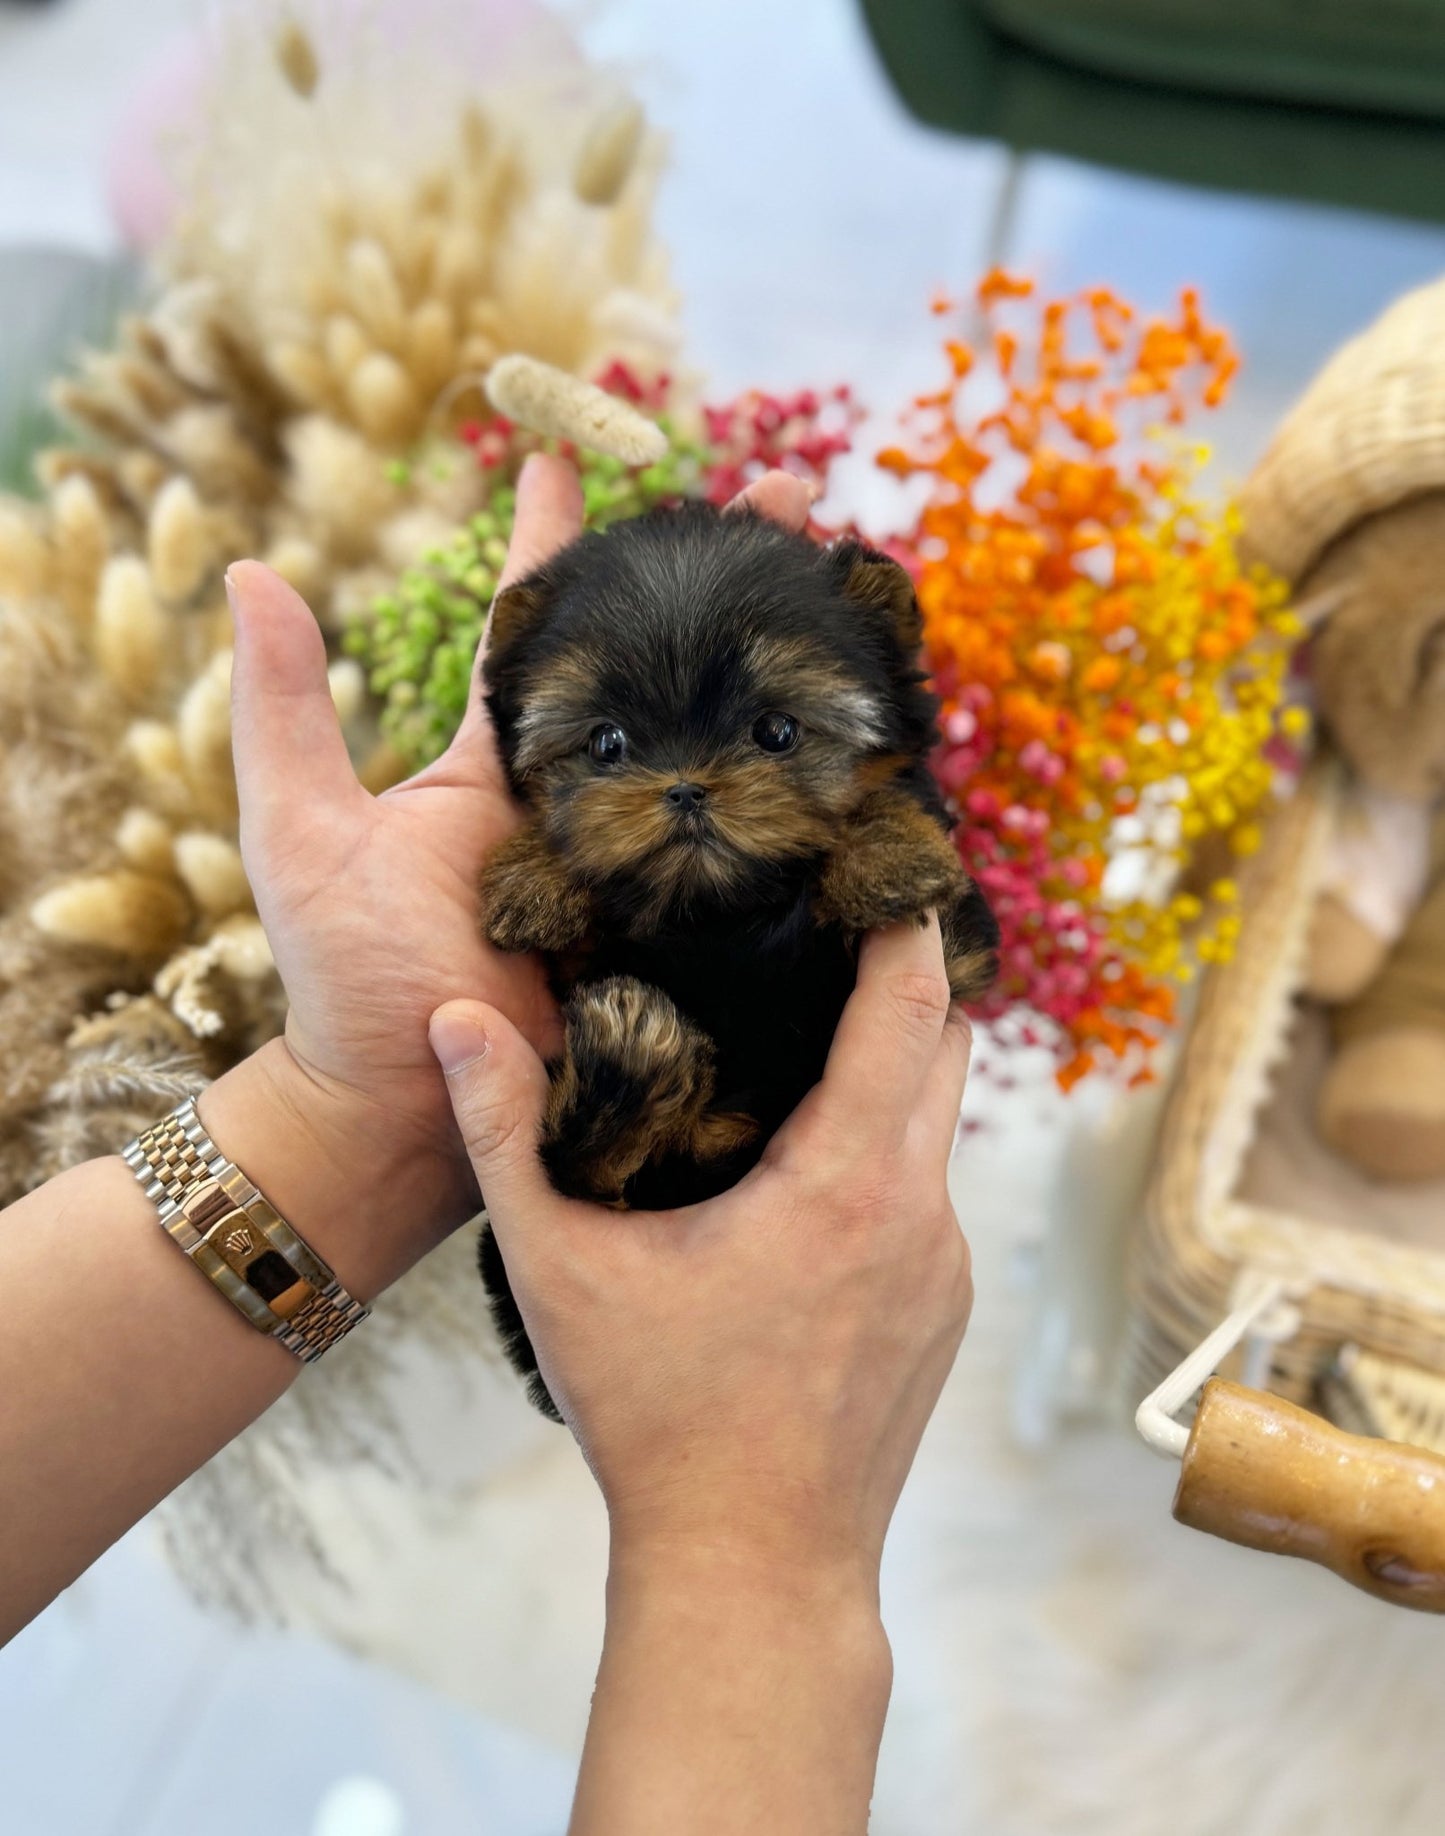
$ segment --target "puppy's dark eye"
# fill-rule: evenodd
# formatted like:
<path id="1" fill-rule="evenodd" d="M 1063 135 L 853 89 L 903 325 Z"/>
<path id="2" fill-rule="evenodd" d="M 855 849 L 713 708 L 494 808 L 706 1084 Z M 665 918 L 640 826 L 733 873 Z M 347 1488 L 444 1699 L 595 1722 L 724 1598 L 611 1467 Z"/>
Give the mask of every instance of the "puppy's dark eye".
<path id="1" fill-rule="evenodd" d="M 800 723 L 792 716 L 781 712 L 771 711 L 760 716 L 753 728 L 753 738 L 760 748 L 770 753 L 784 753 L 794 749 L 801 735 Z"/>
<path id="2" fill-rule="evenodd" d="M 593 729 L 589 739 L 588 750 L 592 760 L 603 765 L 615 765 L 625 758 L 627 750 L 627 739 L 622 729 L 614 724 L 602 724 Z"/>

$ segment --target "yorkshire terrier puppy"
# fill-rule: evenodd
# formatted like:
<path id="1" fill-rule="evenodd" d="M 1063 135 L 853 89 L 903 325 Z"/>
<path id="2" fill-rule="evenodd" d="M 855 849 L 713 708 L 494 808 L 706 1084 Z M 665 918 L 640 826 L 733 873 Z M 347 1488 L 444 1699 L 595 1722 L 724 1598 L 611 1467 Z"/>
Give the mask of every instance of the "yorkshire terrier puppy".
<path id="1" fill-rule="evenodd" d="M 851 539 L 824 549 L 757 516 L 690 504 L 583 536 L 495 601 L 483 677 L 503 762 L 526 823 L 488 858 L 481 883 L 485 935 L 502 950 L 544 952 L 565 1022 L 565 1051 L 553 1065 L 540 1154 L 558 1191 L 620 1208 L 679 1206 L 734 1184 L 822 1072 L 835 1027 L 854 982 L 859 935 L 870 928 L 940 912 L 951 992 L 962 1001 L 982 996 L 996 971 L 997 924 L 949 840 L 949 821 L 926 761 L 937 740 L 936 703 L 917 666 L 922 627 L 909 575 L 897 563 Z M 480 1266 L 505 1347 L 539 1409 L 556 1418 L 490 1231 L 484 1232 Z"/>

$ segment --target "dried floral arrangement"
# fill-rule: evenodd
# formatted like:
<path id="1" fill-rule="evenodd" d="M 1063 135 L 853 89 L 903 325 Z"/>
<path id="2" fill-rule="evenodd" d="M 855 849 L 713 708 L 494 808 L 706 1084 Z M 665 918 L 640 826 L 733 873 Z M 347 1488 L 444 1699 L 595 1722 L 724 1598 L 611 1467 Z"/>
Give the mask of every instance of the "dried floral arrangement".
<path id="1" fill-rule="evenodd" d="M 1178 882 L 1205 838 L 1218 835 L 1239 856 L 1259 845 L 1258 815 L 1275 782 L 1277 728 L 1297 732 L 1302 714 L 1281 707 L 1291 647 L 1298 634 L 1283 582 L 1237 561 L 1233 515 L 1206 506 L 1197 479 L 1208 449 L 1184 443 L 1177 430 L 1191 412 L 1221 403 L 1239 362 L 1224 332 L 1204 321 L 1196 295 L 1186 289 L 1172 318 L 1145 318 L 1107 289 L 1041 302 L 1030 280 L 994 270 L 978 286 L 983 339 L 946 341 L 947 381 L 915 404 L 913 445 L 884 449 L 878 463 L 900 476 L 926 475 L 933 489 L 911 538 L 929 662 L 946 707 L 937 774 L 958 804 L 960 854 L 989 895 L 1003 930 L 1002 971 L 987 1013 L 1013 1016 L 1016 1036 L 1053 1046 L 1066 1088 L 1101 1062 L 1120 1062 L 1135 1080 L 1149 1077 L 1149 1056 L 1172 1015 L 1175 985 L 1229 949 L 1238 925 L 1235 882 L 1222 874 L 1199 895 Z"/>
<path id="2" fill-rule="evenodd" d="M 332 688 L 363 778 L 376 790 L 406 774 L 407 760 L 382 736 L 360 663 L 342 655 L 342 632 L 404 571 L 492 502 L 488 479 L 456 433 L 489 412 L 484 377 L 499 358 L 519 354 L 585 378 L 621 362 L 649 388 L 665 370 L 679 426 L 697 412 L 676 364 L 675 302 L 650 218 L 661 145 L 615 82 L 555 35 L 466 59 L 457 50 L 481 15 L 431 0 L 375 37 L 331 11 L 336 49 L 299 6 L 280 25 L 237 12 L 214 58 L 216 94 L 198 99 L 196 133 L 179 151 L 177 213 L 156 261 L 153 301 L 51 391 L 73 439 L 40 455 L 37 498 L 0 498 L 0 1204 L 79 1159 L 106 1152 L 282 1027 L 285 1003 L 238 856 L 228 705 L 230 626 L 222 570 L 237 554 L 259 554 L 307 596 L 333 648 Z M 326 1457 L 402 1458 L 398 1436 L 387 1446 L 384 1377 L 399 1344 L 421 1338 L 475 1356 L 480 1315 L 463 1241 L 385 1297 L 372 1323 L 167 1506 L 183 1567 L 206 1593 L 257 1609 L 242 1497 L 268 1500 L 267 1539 L 316 1544 L 286 1481 L 288 1448 Z M 455 448 L 455 464 L 406 462 L 433 441 Z"/>

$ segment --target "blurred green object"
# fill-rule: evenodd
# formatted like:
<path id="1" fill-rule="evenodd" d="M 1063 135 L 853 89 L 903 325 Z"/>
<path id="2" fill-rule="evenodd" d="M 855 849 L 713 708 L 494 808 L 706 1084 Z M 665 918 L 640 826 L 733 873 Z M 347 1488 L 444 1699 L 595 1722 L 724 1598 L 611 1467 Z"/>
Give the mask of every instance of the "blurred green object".
<path id="1" fill-rule="evenodd" d="M 1445 0 L 1375 5 L 1356 0 L 1013 0 L 862 0 L 867 23 L 892 80 L 912 113 L 933 126 L 1003 142 L 1021 152 L 1045 151 L 1188 183 L 1445 221 Z"/>
<path id="2" fill-rule="evenodd" d="M 32 467 L 36 452 L 62 438 L 74 444 L 74 431 L 63 429 L 48 407 L 47 392 L 52 380 L 72 367 L 82 347 L 108 344 L 119 316 L 141 293 L 141 274 L 136 264 L 125 258 L 100 258 L 61 248 L 18 246 L 0 249 L 0 489 L 34 496 L 37 489 Z"/>

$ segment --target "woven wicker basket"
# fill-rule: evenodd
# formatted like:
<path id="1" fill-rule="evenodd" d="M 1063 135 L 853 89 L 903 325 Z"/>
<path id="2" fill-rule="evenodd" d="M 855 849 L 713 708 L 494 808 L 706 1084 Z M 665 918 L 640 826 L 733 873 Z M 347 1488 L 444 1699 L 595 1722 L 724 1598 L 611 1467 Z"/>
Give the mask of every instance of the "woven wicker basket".
<path id="1" fill-rule="evenodd" d="M 1130 1383 L 1145 1391 L 1218 1321 L 1252 1273 L 1287 1275 L 1300 1305 L 1298 1331 L 1274 1347 L 1270 1386 L 1288 1397 L 1321 1403 L 1353 1424 L 1399 1422 L 1398 1395 L 1436 1398 L 1412 1415 L 1445 1431 L 1445 1187 L 1418 1188 L 1413 1221 L 1400 1202 L 1337 1161 L 1323 1173 L 1330 1203 L 1315 1204 L 1288 1174 L 1288 1150 L 1275 1156 L 1285 1171 L 1262 1200 L 1254 1168 L 1260 1132 L 1281 1128 L 1270 1082 L 1289 1083 L 1301 1029 L 1296 1007 L 1309 922 L 1344 782 L 1343 768 L 1323 757 L 1277 815 L 1243 888 L 1244 926 L 1234 959 L 1208 976 L 1165 1114 L 1153 1179 L 1130 1270 L 1133 1317 L 1126 1358 Z M 1376 512 L 1445 485 L 1445 283 L 1443 279 L 1405 295 L 1329 361 L 1286 417 L 1241 496 L 1244 548 L 1310 598 L 1310 574 L 1342 533 Z M 1330 1160 L 1305 1122 L 1297 1122 L 1292 1151 L 1301 1159 Z M 1359 1349 L 1338 1367 L 1338 1353 L 1349 1344 Z"/>
<path id="2" fill-rule="evenodd" d="M 1443 279 L 1407 294 L 1330 359 L 1286 417 L 1241 495 L 1244 550 L 1292 583 L 1300 584 L 1334 539 L 1363 518 L 1426 491 L 1445 487 L 1445 283 Z"/>
<path id="3" fill-rule="evenodd" d="M 1129 1268 L 1131 1319 L 1126 1351 L 1128 1384 L 1136 1396 L 1150 1389 L 1229 1312 L 1243 1281 L 1271 1274 L 1285 1279 L 1298 1309 L 1298 1329 L 1271 1347 L 1268 1387 L 1294 1400 L 1321 1405 L 1352 1429 L 1372 1418 L 1385 1433 L 1389 1393 L 1445 1390 L 1445 1193 L 1439 1185 L 1419 1189 L 1409 1202 L 1418 1208 L 1420 1231 L 1395 1230 L 1400 1200 L 1370 1206 L 1367 1184 L 1340 1164 L 1339 1187 L 1362 1198 L 1355 1225 L 1252 1196 L 1250 1174 L 1261 1125 L 1271 1126 L 1271 1082 L 1283 1071 L 1300 1018 L 1297 1006 L 1309 920 L 1342 779 L 1332 761 L 1321 760 L 1278 814 L 1244 884 L 1245 922 L 1235 955 L 1207 978 L 1162 1124 L 1156 1166 Z M 1445 1403 L 1421 1419 L 1445 1424 Z M 1343 1348 L 1358 1348 L 1341 1366 Z"/>

